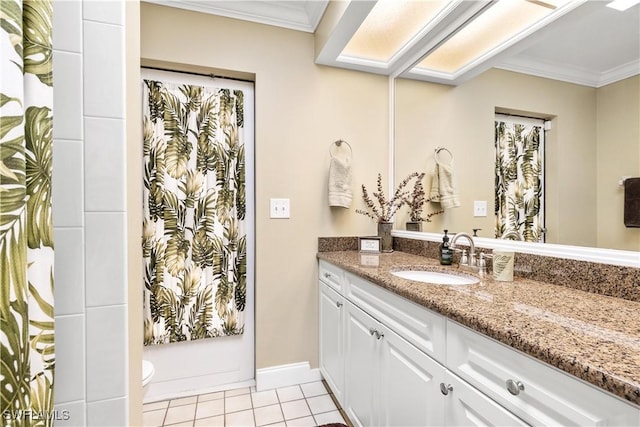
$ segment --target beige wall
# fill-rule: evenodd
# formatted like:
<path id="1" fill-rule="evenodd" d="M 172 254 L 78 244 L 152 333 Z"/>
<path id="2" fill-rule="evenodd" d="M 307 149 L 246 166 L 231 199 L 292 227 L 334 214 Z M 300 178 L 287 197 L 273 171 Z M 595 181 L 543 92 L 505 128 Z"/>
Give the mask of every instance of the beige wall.
<path id="1" fill-rule="evenodd" d="M 546 191 L 548 242 L 582 246 L 596 246 L 621 249 L 640 250 L 637 233 L 622 226 L 620 191 L 617 182 L 624 169 L 627 175 L 638 175 L 639 141 L 638 130 L 638 77 L 626 86 L 598 89 L 500 70 L 493 69 L 457 87 L 401 79 L 397 82 L 396 111 L 396 180 L 415 170 L 431 171 L 433 167 L 433 151 L 436 146 L 448 147 L 455 155 L 455 167 L 462 206 L 435 217 L 433 223 L 427 224 L 425 231 L 439 232 L 444 228 L 456 231 L 469 231 L 473 228 L 482 228 L 480 236 L 493 237 L 494 223 L 493 209 L 494 137 L 493 120 L 495 109 L 510 110 L 553 120 L 546 147 Z M 606 104 L 623 105 L 624 115 L 615 114 L 616 120 L 631 123 L 631 131 L 622 131 L 622 126 L 612 118 L 600 114 Z M 473 200 L 488 200 L 489 215 L 485 218 L 473 218 Z M 603 234 L 612 235 L 613 241 L 603 238 Z M 622 163 L 614 157 L 629 157 Z M 607 230 L 607 222 L 615 231 Z"/>
<path id="2" fill-rule="evenodd" d="M 256 127 L 256 368 L 308 361 L 317 368 L 317 270 L 315 256 L 318 236 L 371 234 L 375 232 L 375 223 L 354 211 L 362 206 L 359 185 L 374 186 L 377 172 L 386 172 L 388 162 L 388 85 L 386 77 L 314 65 L 314 38 L 312 34 L 141 3 L 141 55 L 143 62 L 150 60 L 174 63 L 174 67 L 195 66 L 255 74 Z M 340 138 L 348 141 L 353 148 L 354 186 L 354 201 L 350 209 L 328 208 L 327 181 L 330 144 Z M 271 197 L 291 199 L 291 220 L 269 220 L 269 201 Z"/>
<path id="3" fill-rule="evenodd" d="M 624 190 L 618 183 L 624 176 L 640 177 L 640 76 L 635 76 L 598 89 L 597 93 L 598 129 L 598 167 L 597 171 L 598 183 L 597 189 L 598 199 L 597 203 L 598 223 L 598 246 L 640 251 L 640 228 L 625 228 L 623 222 Z"/>

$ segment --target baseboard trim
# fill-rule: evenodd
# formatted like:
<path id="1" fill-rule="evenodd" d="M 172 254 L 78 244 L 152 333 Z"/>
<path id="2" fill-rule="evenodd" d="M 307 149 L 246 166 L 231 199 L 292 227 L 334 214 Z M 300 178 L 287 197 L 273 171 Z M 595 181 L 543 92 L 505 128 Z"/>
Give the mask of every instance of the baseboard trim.
<path id="1" fill-rule="evenodd" d="M 256 370 L 256 390 L 259 391 L 272 389 L 322 380 L 321 374 L 319 368 L 311 369 L 309 362 L 296 363 L 265 368 Z"/>
<path id="2" fill-rule="evenodd" d="M 149 385 L 149 389 L 143 399 L 144 404 L 204 394 L 230 390 L 255 386 L 255 381 L 251 379 L 243 381 L 232 381 L 221 384 L 219 384 L 219 378 L 215 378 L 215 376 L 205 376 L 196 378 L 189 378 L 159 382 L 153 382 Z M 210 384 L 218 384 L 220 385 L 212 386 Z"/>

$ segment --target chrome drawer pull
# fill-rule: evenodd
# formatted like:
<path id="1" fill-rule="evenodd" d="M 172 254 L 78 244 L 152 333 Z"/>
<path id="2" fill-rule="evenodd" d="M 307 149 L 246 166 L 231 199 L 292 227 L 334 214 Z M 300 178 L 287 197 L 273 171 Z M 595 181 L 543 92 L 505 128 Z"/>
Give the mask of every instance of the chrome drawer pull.
<path id="1" fill-rule="evenodd" d="M 522 391 L 525 389 L 524 384 L 523 384 L 519 381 L 515 381 L 511 379 L 510 379 L 506 381 L 506 387 L 509 392 L 513 395 L 517 395 Z"/>
<path id="2" fill-rule="evenodd" d="M 373 334 L 377 332 L 375 329 L 371 328 L 369 328 L 369 332 L 371 336 L 375 335 Z"/>
<path id="3" fill-rule="evenodd" d="M 449 392 L 453 391 L 453 388 L 451 384 L 448 384 L 440 383 L 440 390 L 443 395 L 448 395 L 449 393 Z"/>
<path id="4" fill-rule="evenodd" d="M 337 308 L 341 308 L 343 305 L 343 303 L 339 301 L 337 301 L 336 304 Z"/>
<path id="5" fill-rule="evenodd" d="M 327 272 L 325 272 L 324 275 L 324 277 L 328 279 L 331 278 L 331 274 Z"/>

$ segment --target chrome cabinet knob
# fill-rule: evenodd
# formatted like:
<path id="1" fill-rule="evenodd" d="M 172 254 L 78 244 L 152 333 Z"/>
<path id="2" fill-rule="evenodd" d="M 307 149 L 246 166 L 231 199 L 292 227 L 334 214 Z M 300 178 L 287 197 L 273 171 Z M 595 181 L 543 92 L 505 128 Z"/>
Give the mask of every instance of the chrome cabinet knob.
<path id="1" fill-rule="evenodd" d="M 440 390 L 443 395 L 448 395 L 450 391 L 451 393 L 453 390 L 453 386 L 450 384 L 440 383 Z"/>
<path id="2" fill-rule="evenodd" d="M 380 333 L 380 332 L 373 328 L 371 328 L 370 327 L 369 332 L 371 336 L 375 336 L 378 340 L 384 337 L 384 333 Z"/>
<path id="3" fill-rule="evenodd" d="M 339 301 L 337 301 L 336 304 L 337 308 L 341 308 L 343 305 L 343 303 Z"/>
<path id="4" fill-rule="evenodd" d="M 330 278 L 331 276 L 331 274 L 327 272 L 325 272 L 324 275 L 325 278 Z"/>
<path id="5" fill-rule="evenodd" d="M 506 387 L 509 392 L 510 393 L 515 396 L 519 394 L 525 388 L 523 383 L 519 381 L 510 379 L 506 381 Z"/>

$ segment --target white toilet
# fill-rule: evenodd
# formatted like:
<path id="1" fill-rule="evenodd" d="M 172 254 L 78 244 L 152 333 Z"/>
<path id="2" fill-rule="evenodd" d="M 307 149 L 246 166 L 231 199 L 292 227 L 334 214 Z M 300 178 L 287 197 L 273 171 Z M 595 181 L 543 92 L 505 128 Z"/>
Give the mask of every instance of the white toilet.
<path id="1" fill-rule="evenodd" d="M 147 391 L 152 378 L 154 376 L 155 370 L 153 364 L 146 360 L 142 360 L 142 377 L 143 393 L 143 397 Z"/>

